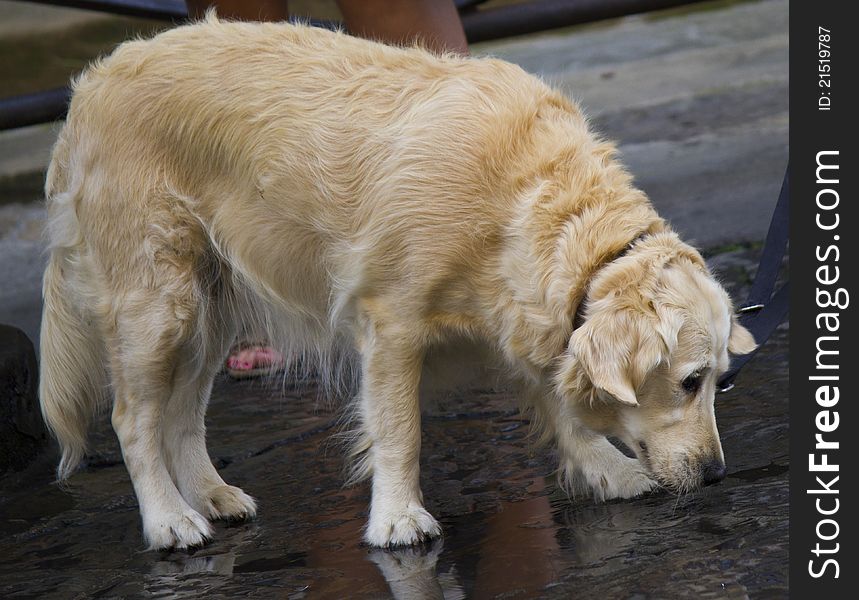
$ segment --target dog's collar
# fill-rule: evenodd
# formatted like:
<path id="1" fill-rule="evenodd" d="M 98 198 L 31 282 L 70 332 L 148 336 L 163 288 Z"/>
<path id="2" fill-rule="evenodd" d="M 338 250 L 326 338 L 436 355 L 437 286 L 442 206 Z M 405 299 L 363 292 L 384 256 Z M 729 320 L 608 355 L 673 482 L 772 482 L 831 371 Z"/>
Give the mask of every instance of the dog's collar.
<path id="1" fill-rule="evenodd" d="M 620 250 L 614 254 L 609 256 L 607 260 L 595 266 L 592 270 L 585 283 L 585 292 L 575 311 L 573 319 L 573 331 L 577 330 L 584 322 L 584 314 L 586 307 L 591 284 L 598 274 L 609 265 L 614 262 L 625 256 L 642 240 L 649 234 L 648 230 L 640 233 Z"/>

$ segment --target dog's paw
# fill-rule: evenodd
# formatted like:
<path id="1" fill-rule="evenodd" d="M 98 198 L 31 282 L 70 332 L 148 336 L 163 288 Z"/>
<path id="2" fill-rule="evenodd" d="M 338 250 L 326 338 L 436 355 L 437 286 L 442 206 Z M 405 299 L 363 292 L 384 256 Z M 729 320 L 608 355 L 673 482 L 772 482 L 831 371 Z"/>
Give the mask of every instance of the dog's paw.
<path id="1" fill-rule="evenodd" d="M 202 546 L 212 537 L 212 530 L 211 526 L 205 517 L 193 510 L 185 512 L 161 512 L 143 520 L 144 535 L 149 544 L 150 549 L 184 549 Z"/>
<path id="2" fill-rule="evenodd" d="M 380 547 L 410 546 L 441 535 L 441 526 L 423 507 L 412 505 L 403 510 L 383 512 L 371 511 L 371 517 L 364 536 L 366 542 L 371 546 Z"/>
<path id="3" fill-rule="evenodd" d="M 607 463 L 580 468 L 568 467 L 569 472 L 575 470 L 574 478 L 578 488 L 583 488 L 591 492 L 596 500 L 601 501 L 615 499 L 626 499 L 635 497 L 650 491 L 658 486 L 657 482 L 651 478 L 638 460 L 620 455 L 616 458 L 612 458 Z"/>
<path id="4" fill-rule="evenodd" d="M 607 484 L 603 487 L 604 498 L 607 500 L 615 498 L 627 499 L 639 496 L 654 489 L 658 486 L 657 482 L 642 468 L 638 460 L 634 459 L 629 459 L 628 466 L 616 473 L 609 476 Z"/>
<path id="5" fill-rule="evenodd" d="M 203 512 L 208 515 L 210 519 L 235 520 L 244 520 L 256 517 L 257 508 L 255 500 L 238 487 L 227 485 L 223 485 L 212 489 L 204 499 L 203 504 L 205 508 Z"/>

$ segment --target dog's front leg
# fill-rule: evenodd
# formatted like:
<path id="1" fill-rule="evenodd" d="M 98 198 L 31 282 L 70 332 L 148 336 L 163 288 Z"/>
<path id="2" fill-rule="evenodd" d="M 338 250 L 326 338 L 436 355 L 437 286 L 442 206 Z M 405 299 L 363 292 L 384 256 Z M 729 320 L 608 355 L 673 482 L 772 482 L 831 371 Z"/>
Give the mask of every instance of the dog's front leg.
<path id="1" fill-rule="evenodd" d="M 573 407 L 565 404 L 549 404 L 558 401 L 547 395 L 542 398 L 546 404 L 538 405 L 538 411 L 546 411 L 541 418 L 553 429 L 558 445 L 560 457 L 560 473 L 565 487 L 570 491 L 592 495 L 599 501 L 617 498 L 632 498 L 654 489 L 657 485 L 640 461 L 626 456 L 602 435 L 586 427 L 576 415 Z"/>
<path id="2" fill-rule="evenodd" d="M 372 499 L 369 522 L 365 532 L 365 540 L 371 545 L 379 547 L 411 545 L 440 534 L 440 527 L 434 518 L 424 509 L 419 480 L 419 461 L 421 441 L 420 412 L 418 390 L 423 357 L 423 352 L 407 340 L 406 336 L 374 327 L 372 332 L 363 339 L 360 348 L 362 356 L 362 379 L 360 397 L 360 410 L 362 433 L 369 445 L 367 460 L 372 473 Z"/>
<path id="3" fill-rule="evenodd" d="M 567 438 L 559 443 L 563 462 L 562 467 L 566 485 L 575 490 L 589 492 L 598 500 L 607 500 L 615 498 L 632 498 L 651 490 L 657 485 L 637 458 L 628 458 L 603 436 L 584 429 L 574 429 Z"/>

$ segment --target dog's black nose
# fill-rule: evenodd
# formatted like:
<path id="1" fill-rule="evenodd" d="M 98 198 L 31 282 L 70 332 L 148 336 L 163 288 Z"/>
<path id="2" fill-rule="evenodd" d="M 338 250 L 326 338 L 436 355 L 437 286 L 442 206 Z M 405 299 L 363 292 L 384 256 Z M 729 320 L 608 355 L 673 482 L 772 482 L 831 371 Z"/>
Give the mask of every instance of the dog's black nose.
<path id="1" fill-rule="evenodd" d="M 712 460 L 704 465 L 703 470 L 703 479 L 704 485 L 711 485 L 720 482 L 725 478 L 727 470 L 725 464 L 718 460 Z"/>

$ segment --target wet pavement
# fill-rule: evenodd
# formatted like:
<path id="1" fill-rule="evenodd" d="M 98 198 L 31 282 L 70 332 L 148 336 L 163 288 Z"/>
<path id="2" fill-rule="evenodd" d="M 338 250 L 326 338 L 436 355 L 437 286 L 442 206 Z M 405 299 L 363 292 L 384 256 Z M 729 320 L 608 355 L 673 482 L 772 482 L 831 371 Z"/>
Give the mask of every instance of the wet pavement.
<path id="1" fill-rule="evenodd" d="M 233 597 L 344 598 L 594 598 L 779 598 L 787 596 L 788 490 L 787 331 L 784 325 L 742 374 L 734 391 L 717 396 L 717 415 L 730 474 L 723 483 L 679 498 L 662 491 L 639 499 L 598 504 L 588 498 L 567 499 L 555 485 L 556 455 L 529 442 L 527 421 L 510 395 L 473 389 L 446 397 L 424 410 L 421 480 L 428 507 L 444 526 L 444 538 L 424 547 L 392 551 L 368 549 L 360 541 L 369 501 L 368 485 L 342 488 L 344 464 L 336 438 L 338 410 L 321 401 L 311 380 L 299 385 L 218 379 L 208 418 L 210 453 L 226 479 L 257 497 L 261 513 L 253 522 L 218 524 L 214 543 L 193 552 L 145 552 L 136 501 L 106 416 L 98 427 L 88 465 L 62 489 L 51 483 L 54 456 L 44 456 L 26 471 L 0 479 L 0 596 L 12 598 Z M 758 250 L 740 247 L 712 256 L 710 260 L 739 298 L 745 292 Z"/>
<path id="2" fill-rule="evenodd" d="M 337 438 L 338 409 L 319 399 L 312 380 L 301 385 L 217 380 L 208 419 L 210 453 L 226 480 L 258 498 L 260 514 L 254 522 L 218 524 L 213 543 L 194 552 L 148 552 L 144 550 L 136 501 L 107 417 L 101 418 L 87 466 L 62 489 L 52 483 L 55 456 L 47 452 L 23 471 L 0 476 L 0 598 L 134 598 L 141 597 L 272 598 L 783 598 L 788 596 L 788 422 L 787 329 L 785 324 L 742 373 L 734 390 L 717 397 L 717 415 L 729 472 L 723 483 L 680 498 L 661 492 L 640 499 L 597 504 L 586 498 L 568 500 L 555 485 L 555 452 L 535 447 L 528 439 L 528 421 L 510 395 L 481 390 L 462 391 L 424 409 L 421 481 L 428 508 L 444 526 L 444 538 L 428 546 L 395 551 L 371 550 L 360 542 L 369 502 L 369 486 L 343 487 L 343 461 Z M 622 157 L 659 210 L 687 238 L 710 250 L 707 257 L 737 299 L 744 299 L 787 160 L 787 0 L 727 1 L 483 45 L 474 50 L 508 59 L 558 85 L 583 102 L 596 127 L 619 142 Z M 19 326 L 33 338 L 38 330 L 44 211 L 37 191 L 55 126 L 47 125 L 0 135 L 0 321 Z"/>

